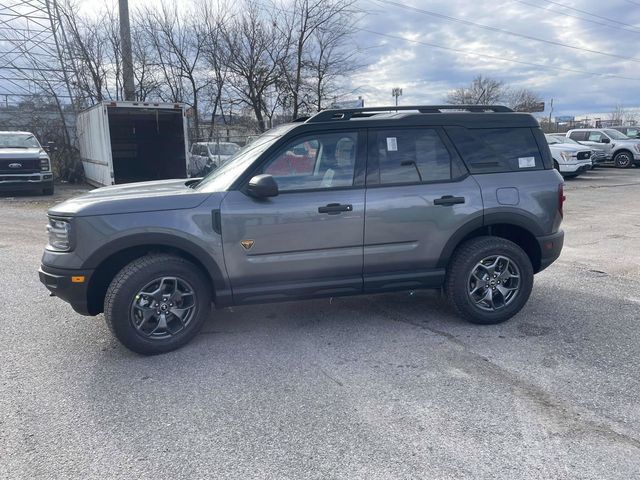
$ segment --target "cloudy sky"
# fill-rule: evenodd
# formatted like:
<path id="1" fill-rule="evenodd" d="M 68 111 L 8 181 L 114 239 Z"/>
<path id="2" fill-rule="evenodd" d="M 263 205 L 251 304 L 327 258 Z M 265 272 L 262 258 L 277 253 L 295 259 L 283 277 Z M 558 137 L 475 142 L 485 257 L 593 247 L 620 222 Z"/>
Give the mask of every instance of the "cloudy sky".
<path id="1" fill-rule="evenodd" d="M 360 0 L 360 6 L 367 11 L 356 41 L 368 66 L 353 78 L 353 86 L 358 88 L 368 104 L 390 104 L 392 87 L 403 87 L 402 103 L 441 103 L 450 89 L 467 84 L 475 75 L 482 74 L 498 78 L 514 86 L 530 88 L 540 93 L 547 103 L 554 97 L 554 114 L 576 114 L 592 112 L 608 112 L 617 102 L 629 108 L 640 105 L 640 0 L 493 0 Z"/>
<path id="2" fill-rule="evenodd" d="M 350 79 L 353 98 L 362 94 L 367 105 L 392 104 L 391 88 L 402 87 L 404 93 L 399 102 L 405 104 L 442 103 L 449 90 L 467 84 L 478 74 L 495 77 L 514 87 L 527 87 L 539 93 L 547 103 L 554 98 L 554 115 L 568 115 L 610 111 L 616 103 L 628 108 L 640 106 L 640 0 L 357 0 L 363 15 L 353 42 L 365 67 Z M 79 0 L 83 9 L 99 11 L 107 0 Z M 159 3 L 161 0 L 129 0 L 132 12 L 140 5 Z"/>

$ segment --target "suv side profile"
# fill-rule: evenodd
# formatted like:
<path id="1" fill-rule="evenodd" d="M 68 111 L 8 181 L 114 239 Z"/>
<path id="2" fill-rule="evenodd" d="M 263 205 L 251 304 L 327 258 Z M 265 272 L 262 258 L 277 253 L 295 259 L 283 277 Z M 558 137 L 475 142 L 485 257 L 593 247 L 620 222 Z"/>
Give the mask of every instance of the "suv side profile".
<path id="1" fill-rule="evenodd" d="M 155 354 L 178 348 L 193 338 L 208 317 L 212 302 L 218 307 L 256 303 L 443 287 L 455 310 L 469 321 L 485 325 L 505 321 L 520 311 L 530 297 L 534 276 L 558 258 L 562 249 L 563 179 L 554 168 L 547 142 L 535 118 L 500 106 L 454 106 L 450 105 L 329 110 L 268 131 L 203 179 L 148 182 L 100 188 L 49 209 L 49 243 L 43 254 L 40 279 L 50 291 L 85 316 L 103 313 L 115 336 L 130 349 L 143 354 Z"/>
<path id="2" fill-rule="evenodd" d="M 629 168 L 635 164 L 640 166 L 640 140 L 636 139 L 632 139 L 617 130 L 608 128 L 606 129 L 572 129 L 567 132 L 566 136 L 578 142 L 593 148 L 598 148 L 603 150 L 606 156 L 606 160 L 613 161 L 614 165 L 619 168 Z"/>

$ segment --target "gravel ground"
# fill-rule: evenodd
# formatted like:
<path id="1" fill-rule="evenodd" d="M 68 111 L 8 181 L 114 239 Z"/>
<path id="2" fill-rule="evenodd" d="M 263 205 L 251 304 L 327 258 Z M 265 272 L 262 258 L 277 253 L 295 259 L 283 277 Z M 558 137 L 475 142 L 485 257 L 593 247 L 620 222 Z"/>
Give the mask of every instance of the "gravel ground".
<path id="1" fill-rule="evenodd" d="M 400 479 L 632 479 L 640 476 L 640 188 L 640 171 L 604 168 L 567 182 L 565 215 L 566 245 L 560 260 L 537 277 L 531 300 L 519 315 L 503 325 L 481 327 L 457 320 L 437 292 L 419 292 L 241 307 L 216 311 L 200 336 L 182 350 L 156 357 L 139 357 L 120 346 L 110 335 L 102 318 L 77 316 L 66 303 L 49 297 L 36 275 L 43 243 L 46 206 L 80 191 L 69 187 L 59 188 L 54 198 L 22 196 L 0 199 L 0 281 L 4 300 L 0 316 L 0 478 L 33 478 Z"/>

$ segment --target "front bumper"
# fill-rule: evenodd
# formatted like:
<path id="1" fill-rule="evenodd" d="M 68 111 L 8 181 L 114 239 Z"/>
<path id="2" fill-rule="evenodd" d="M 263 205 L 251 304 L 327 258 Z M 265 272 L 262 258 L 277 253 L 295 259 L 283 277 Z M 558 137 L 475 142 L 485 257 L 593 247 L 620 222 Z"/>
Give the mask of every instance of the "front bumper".
<path id="1" fill-rule="evenodd" d="M 92 315 L 89 310 L 88 305 L 88 293 L 90 280 L 94 270 L 74 270 L 54 268 L 42 265 L 39 271 L 39 276 L 40 280 L 51 293 L 53 295 L 69 303 L 76 312 L 85 315 Z M 79 281 L 80 277 L 83 277 L 83 281 Z"/>
<path id="2" fill-rule="evenodd" d="M 536 237 L 540 248 L 541 256 L 540 267 L 538 272 L 543 270 L 553 263 L 560 256 L 564 241 L 564 230 L 560 230 L 552 235 Z"/>
<path id="3" fill-rule="evenodd" d="M 583 172 L 591 168 L 592 164 L 591 159 L 587 159 L 573 163 L 559 163 L 559 170 L 561 174 L 578 174 Z"/>
<path id="4" fill-rule="evenodd" d="M 43 172 L 41 173 L 17 173 L 13 174 L 4 173 L 0 173 L 0 190 L 12 191 L 36 189 L 47 187 L 53 184 L 53 172 Z"/>

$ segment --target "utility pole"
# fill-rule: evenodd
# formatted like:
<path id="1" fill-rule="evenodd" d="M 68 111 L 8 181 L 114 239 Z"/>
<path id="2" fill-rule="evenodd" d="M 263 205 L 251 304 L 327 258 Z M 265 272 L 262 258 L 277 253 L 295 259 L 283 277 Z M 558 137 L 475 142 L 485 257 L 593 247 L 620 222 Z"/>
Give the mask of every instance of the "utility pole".
<path id="1" fill-rule="evenodd" d="M 132 101 L 135 100 L 135 93 L 133 69 L 132 53 L 130 29 L 129 15 L 128 0 L 119 0 L 119 16 L 122 58 L 124 95 L 126 100 Z"/>
<path id="2" fill-rule="evenodd" d="M 549 119 L 548 124 L 549 132 L 551 132 L 551 121 L 553 110 L 553 103 L 554 99 L 552 98 L 550 102 L 550 106 Z M 557 127 L 556 130 L 557 132 Z"/>
<path id="3" fill-rule="evenodd" d="M 396 97 L 395 98 L 395 105 L 397 108 L 398 104 L 398 97 L 402 95 L 403 91 L 402 92 L 402 88 L 393 88 L 392 91 L 392 96 Z"/>

